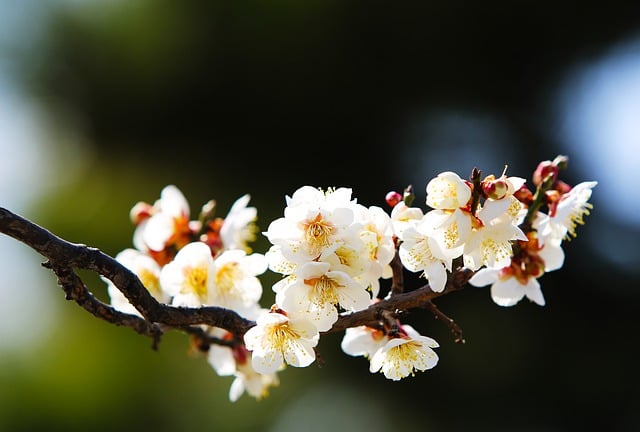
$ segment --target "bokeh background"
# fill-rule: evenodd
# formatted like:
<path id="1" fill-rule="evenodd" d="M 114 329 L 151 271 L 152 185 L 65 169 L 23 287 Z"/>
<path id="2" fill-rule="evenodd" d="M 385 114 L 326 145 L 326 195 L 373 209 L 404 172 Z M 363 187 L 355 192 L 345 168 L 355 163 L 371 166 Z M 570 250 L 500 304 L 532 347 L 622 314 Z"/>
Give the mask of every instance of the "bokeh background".
<path id="1" fill-rule="evenodd" d="M 351 187 L 362 204 L 383 206 L 386 192 L 414 185 L 418 204 L 425 202 L 424 185 L 437 173 L 451 169 L 466 178 L 473 167 L 499 175 L 507 164 L 509 174 L 529 178 L 538 162 L 564 153 L 570 160 L 562 178 L 571 183 L 595 179 L 594 208 L 575 240 L 565 244 L 566 266 L 541 278 L 546 307 L 524 302 L 506 309 L 492 303 L 487 288 L 471 288 L 436 301 L 440 308 L 462 326 L 467 344 L 455 344 L 448 328 L 426 313 L 412 312 L 407 321 L 440 342 L 438 367 L 397 383 L 369 373 L 367 360 L 345 356 L 339 349 L 340 335 L 325 336 L 319 346 L 325 365 L 281 372 L 281 385 L 259 402 L 246 395 L 233 404 L 227 398 L 231 377 L 218 377 L 203 357 L 191 354 L 185 334 L 167 334 L 156 352 L 147 338 L 97 320 L 65 299 L 51 274 L 40 267 L 41 257 L 5 235 L 0 237 L 0 431 L 198 431 L 443 430 L 510 431 L 637 430 L 640 423 L 637 349 L 640 269 L 638 175 L 640 168 L 640 3 L 615 0 L 604 2 L 432 2 L 338 1 L 0 0 L 0 205 L 25 216 L 70 241 L 85 243 L 113 255 L 131 245 L 133 229 L 127 213 L 138 200 L 153 202 L 165 184 L 177 184 L 190 202 L 193 214 L 212 197 L 223 215 L 237 197 L 249 192 L 262 230 L 283 212 L 285 196 L 302 185 Z M 106 286 L 95 275 L 84 274 L 95 295 L 106 300 Z M 272 301 L 268 275 L 265 279 L 264 306 Z M 254 249 L 265 252 L 267 244 L 261 237 Z"/>

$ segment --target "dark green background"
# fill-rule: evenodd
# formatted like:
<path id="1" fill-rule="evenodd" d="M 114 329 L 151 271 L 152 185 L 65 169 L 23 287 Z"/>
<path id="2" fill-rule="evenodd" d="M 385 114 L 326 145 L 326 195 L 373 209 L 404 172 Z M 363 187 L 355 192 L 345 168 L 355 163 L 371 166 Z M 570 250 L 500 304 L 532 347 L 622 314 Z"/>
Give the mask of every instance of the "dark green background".
<path id="1" fill-rule="evenodd" d="M 262 229 L 281 214 L 285 196 L 303 185 L 351 187 L 362 204 L 383 206 L 386 192 L 413 184 L 422 207 L 426 182 L 440 171 L 453 170 L 465 178 L 481 156 L 483 172 L 499 174 L 506 163 L 510 174 L 528 178 L 538 162 L 567 151 L 554 137 L 546 108 L 566 71 L 640 31 L 640 3 L 617 1 L 586 4 L 582 2 L 184 1 L 119 1 L 106 8 L 97 2 L 53 8 L 39 39 L 26 51 L 12 52 L 19 59 L 21 83 L 31 96 L 44 103 L 52 119 L 82 135 L 89 155 L 75 180 L 31 207 L 27 215 L 62 237 L 95 246 L 112 255 L 132 244 L 128 211 L 137 200 L 154 201 L 165 184 L 174 183 L 183 191 L 195 213 L 208 199 L 216 199 L 223 215 L 236 197 L 250 192 Z M 339 334 L 322 337 L 319 347 L 325 363 L 300 370 L 291 368 L 280 374 L 281 385 L 259 403 L 246 395 L 234 404 L 226 398 L 231 379 L 217 377 L 203 358 L 189 356 L 186 336 L 168 333 L 155 353 L 149 341 L 127 329 L 103 324 L 58 294 L 62 318 L 47 341 L 34 348 L 30 361 L 8 355 L 0 361 L 0 431 L 225 430 L 262 431 L 369 430 L 505 431 L 632 430 L 639 424 L 637 358 L 633 353 L 637 336 L 638 270 L 615 266 L 587 240 L 612 223 L 598 215 L 596 186 L 593 212 L 575 240 L 565 245 L 566 266 L 540 279 L 548 305 L 542 308 L 524 301 L 509 309 L 492 304 L 488 289 L 468 289 L 441 299 L 436 303 L 462 326 L 467 343 L 457 346 L 447 328 L 424 311 L 413 311 L 407 320 L 440 343 L 440 363 L 432 370 L 397 383 L 369 373 L 367 360 L 342 355 Z M 506 148 L 464 129 L 466 118 L 496 119 L 509 130 Z M 566 181 L 601 180 L 601 172 L 580 173 L 570 153 Z M 104 283 L 87 275 L 97 296 L 105 296 Z M 33 290 L 58 290 L 52 277 L 50 286 L 24 287 Z M 443 150 L 459 144 L 461 151 L 453 157 Z M 266 281 L 264 307 L 273 296 Z M 267 243 L 261 238 L 255 250 L 266 251 Z M 458 111 L 468 114 L 456 124 Z"/>

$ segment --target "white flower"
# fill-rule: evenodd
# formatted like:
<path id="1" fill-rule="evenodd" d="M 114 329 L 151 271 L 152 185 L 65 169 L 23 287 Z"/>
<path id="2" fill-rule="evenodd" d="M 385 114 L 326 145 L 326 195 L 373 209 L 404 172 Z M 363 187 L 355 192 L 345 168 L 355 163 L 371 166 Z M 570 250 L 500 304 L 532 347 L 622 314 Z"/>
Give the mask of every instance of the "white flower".
<path id="1" fill-rule="evenodd" d="M 275 273 L 279 273 L 285 275 L 290 275 L 296 271 L 298 264 L 286 259 L 282 253 L 282 248 L 277 245 L 272 245 L 266 253 L 265 256 L 268 262 L 269 269 Z"/>
<path id="2" fill-rule="evenodd" d="M 305 367 L 311 364 L 316 358 L 314 348 L 318 344 L 319 334 L 317 329 L 309 320 L 295 319 L 289 319 L 286 315 L 274 312 L 264 312 L 257 318 L 256 325 L 248 330 L 244 336 L 245 347 L 252 352 L 252 366 L 255 371 L 264 374 L 270 374 L 279 370 L 285 363 L 295 367 Z"/>
<path id="3" fill-rule="evenodd" d="M 512 306 L 516 304 L 525 297 L 541 306 L 545 306 L 545 300 L 538 281 L 535 277 L 528 277 L 524 284 L 517 278 L 508 272 L 497 269 L 482 268 L 469 281 L 470 284 L 479 287 L 491 284 L 491 297 L 496 304 L 502 306 Z"/>
<path id="4" fill-rule="evenodd" d="M 170 299 L 160 288 L 159 278 L 160 272 L 160 267 L 154 259 L 147 255 L 135 249 L 128 248 L 116 254 L 115 259 L 135 274 L 140 280 L 143 285 L 155 299 L 161 302 L 166 302 Z M 107 288 L 111 306 L 122 312 L 141 316 L 137 309 L 133 306 L 119 289 L 108 279 L 101 277 L 108 284 Z"/>
<path id="5" fill-rule="evenodd" d="M 245 363 L 238 364 L 235 374 L 235 378 L 231 385 L 229 393 L 229 399 L 233 402 L 237 401 L 244 392 L 258 400 L 268 396 L 268 388 L 279 385 L 279 379 L 276 373 L 271 373 L 265 374 L 256 372 L 253 368 L 250 360 Z"/>
<path id="6" fill-rule="evenodd" d="M 254 207 L 246 207 L 250 199 L 250 195 L 246 194 L 235 201 L 224 220 L 220 231 L 220 235 L 224 248 L 228 250 L 233 249 L 240 249 L 248 251 L 248 243 L 255 240 L 255 227 L 254 223 L 257 218 L 257 209 Z"/>
<path id="7" fill-rule="evenodd" d="M 588 202 L 592 194 L 592 188 L 597 185 L 597 181 L 581 182 L 572 188 L 569 192 L 563 195 L 558 203 L 554 214 L 539 221 L 537 225 L 542 241 L 548 240 L 558 242 L 569 239 L 577 235 L 575 229 L 578 224 L 582 225 L 584 216 L 589 215 L 593 204 Z"/>
<path id="8" fill-rule="evenodd" d="M 517 240 L 527 241 L 527 237 L 522 230 L 514 225 L 509 221 L 501 221 L 497 223 L 489 225 L 485 225 L 472 231 L 466 244 L 465 245 L 463 255 L 464 265 L 471 270 L 476 270 L 484 265 L 489 268 L 499 269 L 509 266 L 513 254 L 512 245 L 512 241 Z"/>
<path id="9" fill-rule="evenodd" d="M 432 348 L 439 347 L 438 343 L 434 340 L 428 337 L 420 335 L 411 327 L 407 325 L 402 325 L 407 334 L 405 337 L 400 337 L 392 338 L 383 346 L 376 351 L 371 358 L 370 363 L 370 372 L 374 373 L 379 371 L 383 373 L 386 378 L 396 381 L 413 374 L 417 371 L 424 371 L 432 368 L 438 363 L 438 356 Z"/>
<path id="10" fill-rule="evenodd" d="M 438 247 L 432 247 L 432 250 L 436 257 L 448 262 L 462 255 L 464 246 L 470 235 L 472 230 L 472 223 L 470 214 L 459 209 L 451 210 L 440 210 L 436 209 L 425 214 L 417 229 L 423 232 L 435 241 Z"/>
<path id="11" fill-rule="evenodd" d="M 268 387 L 279 385 L 279 380 L 276 373 L 268 374 L 261 374 L 255 371 L 251 364 L 251 354 L 243 344 L 228 346 L 217 344 L 212 344 L 209 348 L 207 359 L 210 364 L 219 376 L 236 376 L 230 387 L 229 394 L 229 398 L 232 402 L 236 401 L 246 392 L 253 397 L 259 400 L 268 395 Z M 223 340 L 230 339 L 230 333 L 221 329 L 216 328 L 211 331 L 211 335 L 216 336 Z"/>
<path id="12" fill-rule="evenodd" d="M 434 237 L 432 237 L 433 227 L 427 220 L 423 219 L 420 223 L 408 227 L 404 230 L 402 241 L 398 251 L 400 259 L 404 267 L 413 272 L 423 272 L 424 276 L 428 279 L 431 289 L 436 292 L 442 292 L 445 288 L 447 277 L 446 269 L 451 270 L 451 259 L 444 260 L 439 257 L 444 255 L 440 249 Z"/>
<path id="13" fill-rule="evenodd" d="M 228 346 L 217 344 L 212 344 L 209 348 L 207 359 L 209 363 L 219 376 L 236 376 L 231 385 L 229 393 L 229 399 L 233 402 L 237 401 L 244 392 L 246 392 L 257 400 L 267 396 L 269 387 L 279 385 L 279 380 L 276 373 L 268 374 L 261 374 L 255 371 L 251 364 L 251 354 L 244 345 L 240 344 L 232 346 Z M 231 334 L 223 329 L 215 328 L 210 331 L 211 336 L 216 336 L 223 340 L 228 340 L 232 338 Z"/>
<path id="14" fill-rule="evenodd" d="M 153 251 L 161 251 L 177 236 L 185 235 L 183 234 L 188 231 L 190 212 L 189 204 L 180 190 L 175 185 L 168 185 L 162 189 L 160 198 L 154 204 L 151 210 L 151 216 L 140 223 L 136 228 L 134 235 L 134 245 L 140 250 L 145 251 L 149 249 Z"/>
<path id="15" fill-rule="evenodd" d="M 406 228 L 419 221 L 423 218 L 423 213 L 421 209 L 416 207 L 409 207 L 402 201 L 394 206 L 391 212 L 391 218 L 394 234 L 399 238 L 403 238 L 403 233 Z"/>
<path id="16" fill-rule="evenodd" d="M 260 280 L 256 276 L 266 272 L 268 264 L 264 255 L 255 253 L 248 256 L 244 250 L 236 249 L 222 252 L 214 261 L 211 273 L 213 283 L 210 287 L 205 304 L 219 306 L 235 310 L 243 315 L 245 309 L 250 308 L 260 300 L 263 290 Z"/>
<path id="17" fill-rule="evenodd" d="M 517 240 L 524 241 L 528 240 L 527 236 L 517 225 L 520 219 L 522 206 L 513 196 L 508 196 L 499 200 L 488 200 L 483 208 L 477 212 L 481 224 L 473 229 L 468 238 L 463 250 L 463 257 L 464 265 L 472 270 L 476 270 L 483 266 L 495 269 L 500 269 L 510 265 L 513 253 L 512 242 Z"/>
<path id="18" fill-rule="evenodd" d="M 174 260 L 164 266 L 160 274 L 160 283 L 162 288 L 169 296 L 173 297 L 172 304 L 178 306 L 198 307 L 208 303 L 210 294 L 213 288 L 214 280 L 214 262 L 209 246 L 201 242 L 192 242 L 183 247 L 175 256 Z"/>
<path id="19" fill-rule="evenodd" d="M 369 261 L 366 270 L 362 273 L 353 277 L 364 286 L 368 286 L 372 293 L 372 297 L 377 297 L 380 288 L 379 279 L 391 277 L 392 271 L 390 267 L 390 263 L 393 259 L 396 253 L 393 228 L 391 218 L 382 208 L 375 206 L 367 208 L 363 206 L 358 206 L 361 210 L 358 215 L 359 219 L 363 226 L 360 236 L 365 249 L 360 253 Z"/>
<path id="20" fill-rule="evenodd" d="M 271 222 L 265 234 L 272 244 L 280 246 L 282 253 L 287 260 L 297 263 L 320 259 L 323 254 L 330 254 L 341 245 L 359 241 L 358 235 L 360 227 L 354 223 L 354 203 L 350 200 L 351 190 L 344 188 L 329 191 L 325 193 L 309 186 L 303 186 L 295 192 L 291 198 L 287 197 L 287 206 L 284 212 L 284 216 Z"/>
<path id="21" fill-rule="evenodd" d="M 380 330 L 365 326 L 360 326 L 356 327 L 351 327 L 346 329 L 341 343 L 341 348 L 343 352 L 351 356 L 363 356 L 370 359 L 376 351 L 387 343 L 389 338 Z"/>
<path id="22" fill-rule="evenodd" d="M 347 310 L 354 311 L 364 309 L 369 306 L 371 297 L 365 288 L 356 282 L 344 272 L 330 270 L 330 264 L 325 262 L 309 262 L 299 267 L 294 279 L 276 293 L 276 304 L 292 317 L 300 317 L 310 321 L 321 331 L 328 331 L 338 318 L 338 306 Z"/>
<path id="23" fill-rule="evenodd" d="M 429 181 L 426 187 L 427 196 L 426 201 L 427 205 L 434 209 L 453 209 L 465 207 L 471 196 L 471 189 L 467 183 L 463 180 L 454 172 L 447 171 L 439 174 L 434 178 Z"/>

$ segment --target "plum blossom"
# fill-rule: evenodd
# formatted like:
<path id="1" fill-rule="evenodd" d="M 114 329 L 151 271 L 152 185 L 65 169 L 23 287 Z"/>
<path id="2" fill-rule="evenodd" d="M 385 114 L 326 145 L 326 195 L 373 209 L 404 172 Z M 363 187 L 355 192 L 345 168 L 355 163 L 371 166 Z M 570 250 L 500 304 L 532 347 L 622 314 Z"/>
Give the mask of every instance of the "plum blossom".
<path id="1" fill-rule="evenodd" d="M 201 242 L 192 242 L 183 247 L 176 255 L 174 260 L 164 266 L 160 274 L 160 281 L 162 289 L 172 298 L 172 305 L 179 306 L 197 307 L 210 303 L 209 297 L 213 290 L 215 281 L 214 276 L 215 272 L 214 261 L 209 246 Z"/>
<path id="2" fill-rule="evenodd" d="M 370 372 L 375 373 L 379 371 L 384 374 L 386 378 L 397 381 L 410 375 L 414 375 L 415 371 L 424 371 L 435 367 L 438 362 L 438 356 L 432 348 L 440 346 L 434 339 L 421 335 L 410 326 L 406 324 L 402 326 L 405 334 L 401 337 L 395 337 L 391 338 L 371 356 L 370 363 Z"/>
<path id="3" fill-rule="evenodd" d="M 127 248 L 117 254 L 115 259 L 135 274 L 140 280 L 143 285 L 155 299 L 161 302 L 168 302 L 169 298 L 161 289 L 159 279 L 161 269 L 157 262 L 149 256 L 133 248 Z M 107 284 L 107 289 L 111 306 L 122 312 L 141 316 L 140 312 L 133 306 L 119 289 L 108 278 L 101 277 Z"/>
<path id="4" fill-rule="evenodd" d="M 318 344 L 319 336 L 317 328 L 310 321 L 302 319 L 292 319 L 278 312 L 263 312 L 256 320 L 256 325 L 248 330 L 244 336 L 245 347 L 252 353 L 251 365 L 256 372 L 264 374 L 271 374 L 279 370 L 287 364 L 296 367 L 307 367 L 316 359 L 314 348 Z"/>
<path id="5" fill-rule="evenodd" d="M 257 208 L 248 206 L 250 195 L 246 194 L 236 200 L 227 214 L 220 229 L 220 236 L 224 249 L 230 250 L 233 249 L 241 249 L 250 252 L 249 243 L 256 240 L 256 232 L 257 228 L 255 224 L 257 217 Z"/>
<path id="6" fill-rule="evenodd" d="M 248 254 L 243 250 L 237 249 L 233 250 L 226 250 L 215 258 L 211 272 L 212 283 L 205 302 L 208 305 L 225 307 L 246 315 L 246 311 L 258 303 L 262 295 L 263 290 L 262 285 L 257 276 L 262 274 L 267 270 L 268 264 L 264 255 L 256 253 Z"/>
<path id="7" fill-rule="evenodd" d="M 516 304 L 525 297 L 541 306 L 545 306 L 545 300 L 538 281 L 536 277 L 529 277 L 524 280 L 519 279 L 509 272 L 497 269 L 483 268 L 478 271 L 469 281 L 470 285 L 479 286 L 491 285 L 491 298 L 498 306 L 512 306 Z"/>
<path id="8" fill-rule="evenodd" d="M 330 270 L 330 264 L 325 262 L 308 262 L 300 267 L 296 273 L 294 279 L 276 294 L 276 305 L 287 312 L 289 316 L 303 318 L 310 321 L 321 331 L 328 331 L 338 318 L 338 306 L 349 311 L 355 311 L 363 309 L 369 306 L 371 298 L 365 288 L 356 282 L 347 274 L 343 272 Z"/>
<path id="9" fill-rule="evenodd" d="M 159 198 L 152 207 L 141 202 L 132 207 L 132 218 L 136 218 L 135 213 L 142 207 L 146 207 L 145 215 L 149 217 L 143 217 L 139 220 L 134 233 L 134 245 L 141 251 L 151 250 L 157 252 L 161 251 L 171 244 L 176 244 L 180 247 L 187 243 L 191 231 L 189 227 L 190 209 L 188 202 L 180 190 L 174 184 L 163 187 Z"/>

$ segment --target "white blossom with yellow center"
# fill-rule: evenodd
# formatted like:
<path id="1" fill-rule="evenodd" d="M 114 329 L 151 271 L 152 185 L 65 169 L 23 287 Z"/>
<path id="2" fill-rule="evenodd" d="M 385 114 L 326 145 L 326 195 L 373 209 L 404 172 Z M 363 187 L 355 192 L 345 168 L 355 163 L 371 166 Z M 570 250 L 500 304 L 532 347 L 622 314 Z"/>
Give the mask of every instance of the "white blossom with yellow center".
<path id="1" fill-rule="evenodd" d="M 268 264 L 264 255 L 256 253 L 247 255 L 246 251 L 239 249 L 225 251 L 215 259 L 211 275 L 213 282 L 205 304 L 232 309 L 244 315 L 244 311 L 248 308 L 253 308 L 260 300 L 263 290 L 260 279 L 256 277 L 267 270 Z"/>
<path id="2" fill-rule="evenodd" d="M 246 392 L 257 400 L 261 400 L 269 395 L 269 388 L 278 386 L 280 382 L 277 373 L 272 373 L 266 374 L 256 372 L 253 368 L 251 361 L 243 364 L 238 364 L 234 380 L 231 385 L 229 393 L 229 397 L 230 401 L 234 402 L 238 400 L 242 394 Z"/>
<path id="3" fill-rule="evenodd" d="M 480 287 L 487 285 L 491 285 L 490 292 L 492 299 L 497 305 L 507 307 L 512 306 L 516 304 L 525 297 L 541 306 L 545 306 L 545 300 L 539 282 L 535 277 L 529 277 L 524 285 L 517 278 L 510 275 L 504 276 L 499 269 L 482 268 L 468 281 L 471 285 Z"/>
<path id="4" fill-rule="evenodd" d="M 471 190 L 467 183 L 463 180 L 454 172 L 447 171 L 439 174 L 428 182 L 426 189 L 427 196 L 426 201 L 427 205 L 434 209 L 454 209 L 464 207 L 471 197 Z"/>
<path id="5" fill-rule="evenodd" d="M 413 376 L 416 371 L 424 371 L 433 368 L 438 362 L 438 357 L 433 349 L 439 346 L 437 342 L 431 338 L 421 335 L 408 325 L 404 325 L 403 328 L 408 334 L 404 337 L 391 338 L 385 345 L 381 347 L 371 356 L 370 363 L 370 372 L 375 373 L 379 371 L 384 374 L 386 378 L 396 381 L 409 376 Z"/>
<path id="6" fill-rule="evenodd" d="M 116 254 L 115 259 L 135 274 L 140 280 L 143 285 L 155 299 L 161 302 L 169 302 L 169 297 L 160 288 L 159 278 L 161 269 L 155 260 L 149 256 L 133 248 L 128 248 Z M 138 310 L 133 306 L 119 289 L 108 279 L 101 277 L 107 284 L 107 289 L 110 300 L 110 304 L 118 311 L 141 316 Z"/>
<path id="7" fill-rule="evenodd" d="M 330 264 L 325 262 L 308 262 L 300 267 L 291 283 L 278 291 L 276 295 L 276 304 L 292 317 L 301 318 L 311 321 L 320 331 L 328 331 L 338 318 L 338 307 L 351 311 L 361 310 L 369 306 L 371 298 L 366 288 L 356 282 L 345 272 L 330 270 Z"/>
<path id="8" fill-rule="evenodd" d="M 472 270 L 477 270 L 483 266 L 494 269 L 499 269 L 509 266 L 513 255 L 512 244 L 515 240 L 527 241 L 527 237 L 521 229 L 515 225 L 520 221 L 521 208 L 511 195 L 503 199 L 487 202 L 483 208 L 478 211 L 478 217 L 482 224 L 472 230 L 464 246 L 463 255 L 464 265 Z"/>
<path id="9" fill-rule="evenodd" d="M 268 396 L 268 388 L 279 385 L 279 379 L 276 373 L 268 374 L 262 374 L 255 371 L 251 363 L 251 353 L 246 350 L 243 345 L 231 347 L 219 344 L 212 344 L 209 349 L 207 355 L 207 359 L 209 363 L 218 375 L 223 376 L 236 376 L 230 387 L 229 394 L 229 400 L 235 403 L 245 392 L 258 400 Z M 208 332 L 212 336 L 217 337 L 223 340 L 229 340 L 230 333 L 225 330 L 218 328 L 213 328 Z M 265 312 L 263 308 L 260 312 Z"/>
<path id="10" fill-rule="evenodd" d="M 262 374 L 272 374 L 281 369 L 287 364 L 296 367 L 307 367 L 316 359 L 314 348 L 318 344 L 319 336 L 317 328 L 310 321 L 302 319 L 291 319 L 287 316 L 276 312 L 264 312 L 257 317 L 255 326 L 249 329 L 244 336 L 245 347 L 252 353 L 251 363 L 255 371 Z"/>
<path id="11" fill-rule="evenodd" d="M 402 240 L 398 251 L 400 259 L 404 267 L 413 272 L 422 272 L 422 276 L 426 277 L 429 281 L 431 289 L 436 292 L 442 292 L 445 288 L 447 277 L 447 270 L 451 270 L 452 262 L 450 258 L 446 258 L 444 254 L 433 235 L 433 225 L 429 222 L 427 218 L 404 229 L 401 240 Z"/>
<path id="12" fill-rule="evenodd" d="M 440 210 L 436 209 L 425 214 L 420 224 L 424 226 L 421 231 L 429 233 L 429 236 L 437 243 L 438 247 L 433 249 L 436 256 L 448 262 L 462 255 L 465 242 L 468 240 L 472 230 L 472 218 L 468 212 L 464 212 L 459 209 L 451 210 Z"/>
<path id="13" fill-rule="evenodd" d="M 391 212 L 391 219 L 393 231 L 398 238 L 402 238 L 404 230 L 410 226 L 423 218 L 424 214 L 420 208 L 407 206 L 403 201 L 401 201 L 394 206 Z"/>
<path id="14" fill-rule="evenodd" d="M 584 225 L 584 216 L 589 215 L 593 205 L 587 201 L 591 198 L 593 188 L 597 185 L 597 181 L 581 182 L 576 185 L 567 193 L 563 195 L 558 204 L 554 215 L 550 217 L 548 216 L 539 221 L 536 225 L 542 241 L 551 241 L 559 243 L 564 240 L 569 240 L 577 235 L 576 231 L 577 225 Z"/>
<path id="15" fill-rule="evenodd" d="M 174 185 L 168 185 L 163 188 L 161 192 L 160 197 L 154 204 L 152 208 L 152 215 L 147 219 L 140 223 L 136 228 L 133 241 L 137 249 L 144 250 L 150 249 L 154 251 L 160 251 L 164 249 L 168 240 L 175 234 L 178 227 L 187 223 L 190 216 L 190 208 L 188 203 L 182 192 Z"/>
<path id="16" fill-rule="evenodd" d="M 377 350 L 385 345 L 390 339 L 382 330 L 380 330 L 365 326 L 360 326 L 356 327 L 351 327 L 346 329 L 341 343 L 341 348 L 344 353 L 351 356 L 362 356 L 368 359 L 370 359 Z"/>
<path id="17" fill-rule="evenodd" d="M 245 194 L 234 202 L 231 208 L 224 219 L 220 232 L 220 237 L 225 250 L 240 249 L 250 252 L 248 244 L 256 240 L 257 227 L 255 223 L 257 219 L 257 209 L 254 207 L 247 207 L 250 200 L 250 195 Z"/>
<path id="18" fill-rule="evenodd" d="M 209 296 L 212 291 L 214 282 L 214 261 L 209 246 L 201 242 L 192 242 L 183 247 L 176 255 L 174 260 L 164 266 L 160 274 L 160 283 L 162 288 L 172 299 L 172 305 L 195 307 L 210 304 Z"/>
<path id="19" fill-rule="evenodd" d="M 351 190 L 344 188 L 324 192 L 310 186 L 303 186 L 296 191 L 292 197 L 287 197 L 287 206 L 284 211 L 284 216 L 271 222 L 265 234 L 272 244 L 280 246 L 282 253 L 287 260 L 300 264 L 308 261 L 322 259 L 323 255 L 330 254 L 340 245 L 350 243 L 358 234 L 360 227 L 354 223 L 354 212 L 353 207 L 355 203 L 351 201 Z"/>
<path id="20" fill-rule="evenodd" d="M 362 225 L 362 230 L 359 235 L 365 249 L 360 253 L 367 258 L 368 264 L 364 272 L 354 277 L 360 284 L 370 289 L 372 293 L 372 297 L 377 297 L 380 289 L 379 279 L 384 278 L 390 278 L 392 274 L 390 263 L 395 255 L 395 247 L 393 227 L 390 215 L 385 212 L 382 208 L 375 206 L 366 207 L 358 205 L 357 219 Z"/>

